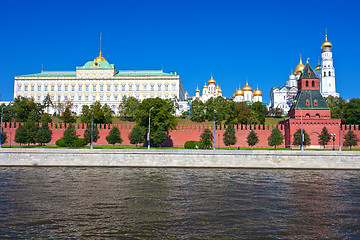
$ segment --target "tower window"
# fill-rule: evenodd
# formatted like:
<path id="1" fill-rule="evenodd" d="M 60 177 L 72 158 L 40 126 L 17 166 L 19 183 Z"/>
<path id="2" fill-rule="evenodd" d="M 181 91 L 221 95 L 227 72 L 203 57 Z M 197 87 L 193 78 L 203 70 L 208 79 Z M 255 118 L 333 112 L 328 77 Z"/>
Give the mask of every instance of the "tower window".
<path id="1" fill-rule="evenodd" d="M 316 82 L 312 81 L 312 87 L 315 87 L 315 83 Z"/>
<path id="2" fill-rule="evenodd" d="M 324 77 L 326 77 L 326 72 L 324 72 Z"/>
<path id="3" fill-rule="evenodd" d="M 306 87 L 310 86 L 309 85 L 307 80 L 306 83 Z"/>
<path id="4" fill-rule="evenodd" d="M 331 76 L 331 71 L 329 71 L 329 76 Z"/>

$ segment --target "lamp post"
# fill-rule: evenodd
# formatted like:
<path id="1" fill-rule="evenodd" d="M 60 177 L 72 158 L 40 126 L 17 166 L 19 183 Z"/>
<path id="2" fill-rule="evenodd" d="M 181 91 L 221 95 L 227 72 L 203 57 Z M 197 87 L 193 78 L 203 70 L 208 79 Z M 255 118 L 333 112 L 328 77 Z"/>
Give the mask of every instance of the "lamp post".
<path id="1" fill-rule="evenodd" d="M 90 149 L 93 149 L 93 115 L 91 110 L 91 142 Z"/>
<path id="2" fill-rule="evenodd" d="M 333 141 L 333 151 L 335 151 L 335 146 L 334 145 L 336 138 L 336 134 L 331 134 L 331 138 Z"/>
<path id="3" fill-rule="evenodd" d="M 215 108 L 214 110 L 214 139 L 213 150 L 217 149 L 216 148 L 215 144 L 216 140 L 215 141 L 216 135 L 216 134 L 215 130 L 216 132 L 215 127 L 216 129 L 215 120 Z"/>
<path id="4" fill-rule="evenodd" d="M 6 105 L 4 108 L 3 106 L 1 110 L 1 114 L 0 129 L 0 148 L 2 148 L 2 142 L 1 144 L 2 136 L 2 130 L 3 116 L 3 109 L 7 107 Z"/>
<path id="5" fill-rule="evenodd" d="M 151 117 L 150 119 L 151 113 L 151 112 L 154 107 L 151 107 L 149 111 L 149 121 L 148 136 L 147 135 L 148 143 L 148 149 L 150 149 L 150 123 L 151 119 L 150 121 Z"/>
<path id="6" fill-rule="evenodd" d="M 304 138 L 303 140 L 303 125 L 302 116 L 302 112 L 301 108 L 299 108 L 301 115 L 301 151 L 304 151 L 303 142 Z"/>
<path id="7" fill-rule="evenodd" d="M 341 151 L 341 114 L 340 112 L 339 119 L 340 119 L 339 124 L 339 151 Z"/>

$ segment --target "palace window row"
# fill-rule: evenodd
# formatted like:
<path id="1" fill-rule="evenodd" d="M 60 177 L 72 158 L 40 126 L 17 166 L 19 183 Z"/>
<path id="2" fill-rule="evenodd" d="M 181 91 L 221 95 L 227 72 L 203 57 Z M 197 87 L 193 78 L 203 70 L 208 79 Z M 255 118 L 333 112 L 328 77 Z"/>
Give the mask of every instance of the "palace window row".
<path id="1" fill-rule="evenodd" d="M 58 84 L 56 90 L 60 92 L 64 90 L 65 92 L 69 91 L 69 85 L 70 84 Z M 70 89 L 72 92 L 79 91 L 83 91 L 83 88 L 84 84 L 78 84 L 78 86 L 76 89 L 76 84 L 72 84 L 70 85 Z M 170 91 L 169 84 L 157 84 L 157 91 Z M 111 91 L 112 87 L 114 91 L 118 91 L 119 89 L 119 85 L 117 84 L 112 85 L 107 83 L 106 88 L 107 91 Z M 125 90 L 133 91 L 133 84 L 127 84 L 127 88 L 126 89 L 126 84 L 121 84 L 121 91 L 127 91 Z M 142 91 L 140 90 L 146 91 L 147 89 L 147 84 L 143 84 L 141 90 L 141 85 L 136 83 L 135 88 L 136 91 Z M 48 91 L 49 86 L 48 84 L 44 84 L 44 85 L 37 85 L 37 91 L 42 91 L 42 86 L 44 91 Z M 97 91 L 98 88 L 98 84 L 93 84 L 92 87 L 92 91 Z M 89 84 L 85 84 L 85 90 L 86 92 L 90 91 L 90 86 Z M 155 91 L 155 84 L 150 84 L 150 91 Z M 50 89 L 53 93 L 55 90 L 55 85 L 51 83 L 50 88 Z M 29 87 L 28 84 L 24 84 L 24 91 L 29 91 Z M 31 84 L 30 87 L 30 91 L 35 91 L 35 84 Z M 100 84 L 99 87 L 99 91 L 104 91 L 104 84 Z M 22 89 L 22 84 L 18 84 L 17 87 L 17 91 L 21 91 Z M 176 84 L 171 84 L 171 90 L 174 91 L 176 90 Z M 324 71 L 324 75 L 325 77 L 325 73 Z M 329 74 L 330 76 L 330 71 Z"/>

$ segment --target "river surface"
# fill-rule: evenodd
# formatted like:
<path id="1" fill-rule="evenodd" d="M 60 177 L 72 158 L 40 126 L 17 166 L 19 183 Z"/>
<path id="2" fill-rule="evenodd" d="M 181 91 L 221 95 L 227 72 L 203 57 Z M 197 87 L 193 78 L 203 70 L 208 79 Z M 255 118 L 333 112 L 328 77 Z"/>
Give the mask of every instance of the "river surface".
<path id="1" fill-rule="evenodd" d="M 102 239 L 106 238 L 123 239 L 348 239 L 360 239 L 360 171 L 267 170 L 212 169 L 98 168 L 59 168 L 31 167 L 29 168 L 0 168 L 0 239 L 38 238 L 59 239 Z"/>

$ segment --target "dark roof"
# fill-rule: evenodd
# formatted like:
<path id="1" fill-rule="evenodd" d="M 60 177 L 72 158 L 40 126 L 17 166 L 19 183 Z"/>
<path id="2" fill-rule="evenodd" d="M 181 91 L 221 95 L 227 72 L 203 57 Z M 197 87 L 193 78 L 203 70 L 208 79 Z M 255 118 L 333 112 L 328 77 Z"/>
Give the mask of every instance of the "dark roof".
<path id="1" fill-rule="evenodd" d="M 329 109 L 324 99 L 319 90 L 304 90 L 304 89 L 297 93 L 297 94 L 295 98 L 294 103 L 291 107 L 290 110 L 295 109 Z"/>
<path id="2" fill-rule="evenodd" d="M 300 79 L 316 79 L 318 78 L 314 71 L 313 70 L 308 62 L 307 62 L 304 68 L 300 77 Z"/>

